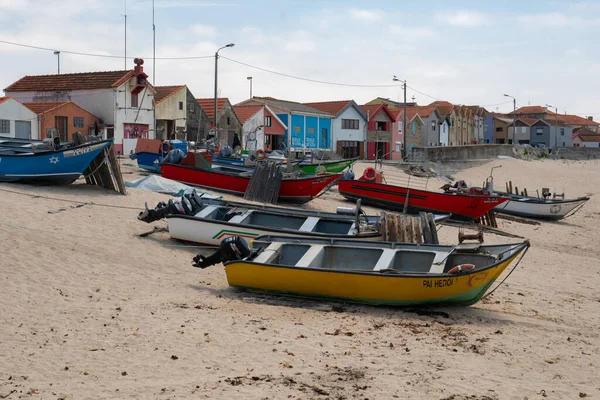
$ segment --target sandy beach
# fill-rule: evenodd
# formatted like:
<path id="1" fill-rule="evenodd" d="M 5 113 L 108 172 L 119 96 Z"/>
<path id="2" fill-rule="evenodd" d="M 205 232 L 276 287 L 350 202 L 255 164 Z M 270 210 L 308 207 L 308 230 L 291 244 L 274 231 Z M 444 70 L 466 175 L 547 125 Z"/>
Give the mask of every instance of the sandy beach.
<path id="1" fill-rule="evenodd" d="M 420 310 L 371 307 L 242 293 L 228 287 L 222 266 L 201 270 L 190 267 L 197 248 L 170 240 L 167 232 L 140 239 L 137 235 L 167 223 L 146 224 L 135 219 L 147 201 L 150 207 L 169 196 L 132 189 L 124 196 L 79 183 L 62 187 L 42 187 L 0 183 L 0 240 L 2 251 L 0 262 L 0 399 L 18 399 L 393 399 L 567 399 L 600 397 L 600 312 L 600 247 L 600 162 L 499 159 L 455 174 L 473 185 L 481 185 L 493 165 L 503 165 L 493 173 L 498 190 L 508 180 L 532 193 L 545 186 L 570 198 L 592 194 L 591 200 L 576 214 L 563 221 L 533 225 L 498 219 L 500 229 L 530 239 L 532 246 L 520 266 L 493 295 L 471 307 L 435 308 Z M 304 208 L 334 211 L 337 206 L 351 206 L 334 190 L 309 203 Z M 457 243 L 457 228 L 443 226 L 439 232 L 442 243 Z M 406 182 L 408 178 L 394 166 L 384 167 L 389 182 Z M 435 190 L 442 182 L 411 177 L 412 184 Z M 522 240 L 486 234 L 485 243 L 508 243 Z M 126 181 L 140 176 L 137 168 L 123 166 Z M 356 165 L 357 174 L 366 164 Z"/>

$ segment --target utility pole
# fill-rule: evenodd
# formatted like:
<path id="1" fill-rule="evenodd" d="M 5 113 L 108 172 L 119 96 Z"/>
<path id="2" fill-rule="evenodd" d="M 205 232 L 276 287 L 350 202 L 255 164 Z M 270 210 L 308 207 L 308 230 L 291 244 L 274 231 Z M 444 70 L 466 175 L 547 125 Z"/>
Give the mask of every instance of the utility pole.
<path id="1" fill-rule="evenodd" d="M 404 101 L 403 106 L 403 138 L 403 160 L 407 155 L 407 148 L 406 144 L 407 130 L 406 123 L 407 125 L 407 114 L 406 93 L 407 87 L 406 80 L 403 81 L 399 79 L 394 75 L 393 77 L 393 81 L 403 82 L 403 86 Z"/>
<path id="2" fill-rule="evenodd" d="M 124 15 L 123 13 L 124 19 L 124 60 L 125 70 L 127 70 L 127 20 L 126 1 L 128 0 L 124 0 Z"/>
<path id="3" fill-rule="evenodd" d="M 512 144 L 514 145 L 515 140 L 516 122 L 516 100 L 514 97 L 507 94 L 504 94 L 505 97 L 509 97 L 513 99 L 513 133 Z M 507 138 L 508 140 L 508 136 L 507 134 Z"/>
<path id="4" fill-rule="evenodd" d="M 253 77 L 249 76 L 248 78 L 247 76 L 247 80 L 249 80 L 250 84 L 250 97 L 248 98 L 252 99 L 253 97 L 252 93 L 252 89 Z"/>
<path id="5" fill-rule="evenodd" d="M 551 108 L 555 108 L 555 148 L 557 147 L 558 126 L 558 108 L 548 104 L 546 104 L 546 107 Z"/>
<path id="6" fill-rule="evenodd" d="M 217 108 L 218 86 L 218 60 L 219 54 L 218 56 L 219 51 L 225 48 L 233 47 L 236 44 L 232 43 L 230 43 L 218 49 L 215 54 L 215 72 L 214 95 L 214 116 L 213 121 L 215 132 L 215 138 L 217 135 Z"/>
<path id="7" fill-rule="evenodd" d="M 60 51 L 54 51 L 54 55 L 58 56 L 57 57 L 57 64 L 58 62 L 57 68 L 58 66 L 58 72 L 56 73 L 60 74 Z"/>
<path id="8" fill-rule="evenodd" d="M 154 87 L 156 84 L 156 55 L 155 24 L 155 13 L 154 0 L 152 0 L 152 18 L 153 38 L 153 78 L 152 83 Z"/>

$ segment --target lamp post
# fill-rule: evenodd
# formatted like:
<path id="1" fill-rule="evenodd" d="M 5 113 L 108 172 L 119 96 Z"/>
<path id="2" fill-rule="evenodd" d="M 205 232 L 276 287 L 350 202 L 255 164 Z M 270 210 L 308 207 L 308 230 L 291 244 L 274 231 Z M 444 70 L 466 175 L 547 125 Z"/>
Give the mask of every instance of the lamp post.
<path id="1" fill-rule="evenodd" d="M 507 94 L 504 94 L 505 97 L 508 97 L 513 99 L 513 133 L 512 144 L 514 145 L 515 138 L 516 124 L 516 100 L 514 97 Z M 508 135 L 507 138 L 508 140 Z"/>
<path id="2" fill-rule="evenodd" d="M 394 75 L 393 77 L 393 81 L 396 82 L 402 82 L 403 84 L 404 99 L 403 108 L 404 108 L 403 113 L 403 159 L 407 156 L 406 139 L 407 131 L 406 124 L 407 120 L 406 109 L 407 105 L 406 104 L 406 80 L 403 81 L 399 79 Z"/>
<path id="3" fill-rule="evenodd" d="M 557 147 L 558 126 L 558 108 L 548 104 L 546 104 L 546 107 L 551 108 L 555 108 L 555 148 Z"/>
<path id="4" fill-rule="evenodd" d="M 54 51 L 54 55 L 58 56 L 57 57 L 57 60 L 58 74 L 60 74 L 60 51 Z"/>
<path id="5" fill-rule="evenodd" d="M 251 100 L 253 96 L 252 95 L 252 79 L 254 79 L 250 76 L 246 78 L 248 79 L 246 80 L 249 80 L 250 84 L 250 98 Z"/>
<path id="6" fill-rule="evenodd" d="M 234 43 L 230 43 L 218 49 L 215 53 L 215 74 L 214 97 L 214 118 L 213 122 L 215 129 L 215 134 L 216 136 L 217 128 L 217 107 L 218 85 L 218 55 L 219 51 L 225 48 L 229 48 L 234 46 Z"/>

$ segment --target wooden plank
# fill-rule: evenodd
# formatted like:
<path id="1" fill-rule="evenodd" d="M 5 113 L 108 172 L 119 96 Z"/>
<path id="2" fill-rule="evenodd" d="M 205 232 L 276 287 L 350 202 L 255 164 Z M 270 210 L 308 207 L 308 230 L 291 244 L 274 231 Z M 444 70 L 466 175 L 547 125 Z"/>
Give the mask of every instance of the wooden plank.
<path id="1" fill-rule="evenodd" d="M 433 240 L 431 229 L 428 218 L 427 219 L 427 214 L 423 212 L 422 211 L 419 215 L 419 216 L 421 223 L 423 234 L 423 242 L 429 244 L 431 244 Z"/>
<path id="2" fill-rule="evenodd" d="M 432 244 L 439 244 L 439 238 L 437 233 L 437 229 L 435 221 L 433 214 L 429 213 L 427 214 L 427 218 L 429 221 L 429 226 L 431 230 L 432 238 Z"/>

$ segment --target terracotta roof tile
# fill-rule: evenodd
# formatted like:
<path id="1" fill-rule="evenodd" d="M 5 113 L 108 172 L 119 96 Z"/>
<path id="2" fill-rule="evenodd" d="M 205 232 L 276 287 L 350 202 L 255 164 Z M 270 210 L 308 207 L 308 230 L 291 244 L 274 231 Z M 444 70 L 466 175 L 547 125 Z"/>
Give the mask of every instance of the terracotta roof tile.
<path id="1" fill-rule="evenodd" d="M 331 116 L 331 114 L 308 105 L 297 102 L 286 100 L 278 99 L 271 97 L 255 97 L 251 100 L 255 100 L 280 109 L 295 112 L 310 114 L 314 114 L 326 116 Z"/>
<path id="2" fill-rule="evenodd" d="M 252 117 L 262 109 L 265 107 L 262 105 L 254 105 L 242 106 L 237 105 L 232 107 L 243 125 L 248 119 Z"/>
<path id="3" fill-rule="evenodd" d="M 351 100 L 342 100 L 340 101 L 314 102 L 310 103 L 302 103 L 305 105 L 336 116 L 347 106 L 353 101 Z"/>
<path id="4" fill-rule="evenodd" d="M 57 108 L 69 102 L 28 102 L 22 104 L 35 113 L 39 115 L 43 114 L 49 111 Z"/>
<path id="5" fill-rule="evenodd" d="M 186 87 L 186 85 L 174 85 L 170 86 L 155 86 L 154 88 L 156 92 L 155 95 L 155 104 L 159 103 L 166 98 L 176 93 L 180 90 Z"/>
<path id="6" fill-rule="evenodd" d="M 575 136 L 579 137 L 583 142 L 600 142 L 600 134 L 595 133 L 589 134 L 585 134 L 577 133 Z"/>
<path id="7" fill-rule="evenodd" d="M 0 97 L 0 104 L 1 104 L 6 101 L 12 98 L 10 96 L 6 96 L 4 97 Z"/>
<path id="8" fill-rule="evenodd" d="M 367 115 L 369 120 L 375 115 L 379 113 L 380 109 L 383 109 L 385 113 L 389 116 L 392 121 L 396 120 L 395 116 L 385 104 L 377 104 L 373 105 L 361 105 L 360 107 L 363 112 Z"/>
<path id="9" fill-rule="evenodd" d="M 519 121 L 529 126 L 531 126 L 537 122 L 539 120 L 535 118 L 521 117 L 516 120 Z"/>
<path id="10" fill-rule="evenodd" d="M 570 115 L 558 114 L 557 117 L 558 120 L 567 123 L 565 124 L 576 125 L 581 125 L 596 126 L 600 125 L 600 123 L 590 120 L 586 118 L 575 115 Z"/>
<path id="11" fill-rule="evenodd" d="M 546 113 L 550 114 L 554 114 L 545 107 L 539 106 L 525 106 L 518 108 L 516 111 L 508 113 L 508 115 L 512 115 L 514 114 L 518 115 L 535 114 L 542 114 Z"/>
<path id="12" fill-rule="evenodd" d="M 200 98 L 196 100 L 201 107 L 205 112 L 211 123 L 214 119 L 214 98 Z M 229 101 L 228 98 L 217 98 L 217 112 L 219 114 L 225 103 Z"/>
<path id="13" fill-rule="evenodd" d="M 117 87 L 134 75 L 134 70 L 123 70 L 121 71 L 91 72 L 67 74 L 25 76 L 12 84 L 5 89 L 6 92 L 52 91 L 85 90 L 100 89 Z"/>

